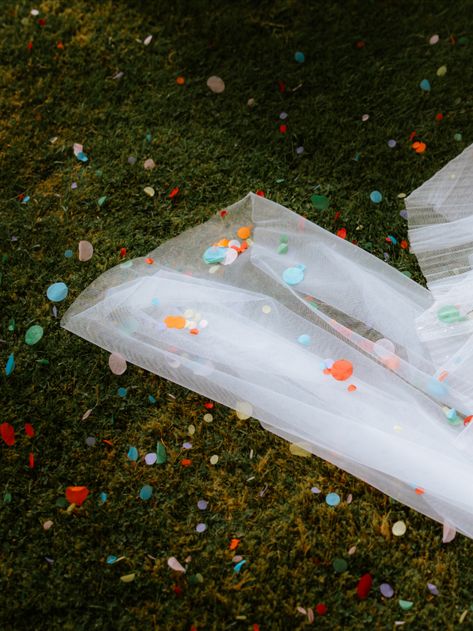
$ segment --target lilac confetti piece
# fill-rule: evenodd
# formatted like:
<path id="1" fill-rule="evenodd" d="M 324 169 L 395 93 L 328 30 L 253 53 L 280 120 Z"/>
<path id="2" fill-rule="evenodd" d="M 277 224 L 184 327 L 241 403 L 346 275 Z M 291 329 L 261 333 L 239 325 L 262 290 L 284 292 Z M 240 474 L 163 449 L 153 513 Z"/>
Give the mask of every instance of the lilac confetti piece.
<path id="1" fill-rule="evenodd" d="M 204 532 L 207 528 L 206 524 L 202 523 L 199 523 L 198 525 L 197 523 L 196 530 L 199 534 L 200 533 Z"/>
<path id="2" fill-rule="evenodd" d="M 316 488 L 315 486 L 311 488 L 311 492 L 314 494 L 318 494 L 322 492 L 321 491 L 317 486 Z"/>
<path id="3" fill-rule="evenodd" d="M 433 584 L 429 582 L 427 584 L 428 590 L 429 588 L 430 593 L 436 596 L 440 594 L 439 593 L 437 587 Z"/>
<path id="4" fill-rule="evenodd" d="M 145 461 L 147 465 L 152 465 L 156 463 L 157 458 L 157 454 L 155 453 L 147 453 L 145 457 Z"/>
<path id="5" fill-rule="evenodd" d="M 281 112 L 279 117 L 280 117 L 281 120 L 286 120 L 288 118 L 288 114 L 285 112 Z"/>
<path id="6" fill-rule="evenodd" d="M 58 313 L 57 311 L 57 307 L 54 305 L 52 308 L 52 312 L 54 317 L 57 318 Z"/>
<path id="7" fill-rule="evenodd" d="M 408 211 L 404 209 L 405 210 L 401 210 L 400 213 L 399 213 L 402 218 L 407 220 L 408 218 Z"/>
<path id="8" fill-rule="evenodd" d="M 387 598 L 391 598 L 393 596 L 394 592 L 392 586 L 387 583 L 382 583 L 379 588 L 382 595 Z"/>
<path id="9" fill-rule="evenodd" d="M 198 508 L 201 510 L 206 510 L 207 506 L 208 506 L 208 502 L 205 500 L 199 500 L 197 504 Z"/>
<path id="10" fill-rule="evenodd" d="M 74 181 L 73 183 L 72 181 L 71 188 L 72 189 L 74 190 L 77 189 L 77 182 Z"/>
<path id="11" fill-rule="evenodd" d="M 184 442 L 183 444 L 183 448 L 186 449 L 191 449 L 192 447 L 192 443 L 188 442 Z"/>
<path id="12" fill-rule="evenodd" d="M 298 146 L 295 151 L 296 151 L 297 156 L 298 155 L 302 155 L 304 152 L 304 147 L 302 146 Z"/>

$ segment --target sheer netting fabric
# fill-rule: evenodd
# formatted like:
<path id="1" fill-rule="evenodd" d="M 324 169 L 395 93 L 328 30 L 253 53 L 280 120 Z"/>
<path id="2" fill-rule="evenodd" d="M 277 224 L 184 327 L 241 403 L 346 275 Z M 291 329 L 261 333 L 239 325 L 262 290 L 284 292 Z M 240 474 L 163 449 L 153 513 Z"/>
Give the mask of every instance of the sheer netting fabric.
<path id="1" fill-rule="evenodd" d="M 255 417 L 266 429 L 336 465 L 422 513 L 473 538 L 473 493 L 469 478 L 473 476 L 473 423 L 468 424 L 473 410 L 473 197 L 473 148 L 468 149 L 407 198 L 410 241 L 428 282 L 428 290 L 386 263 L 284 207 L 252 193 L 205 222 L 162 244 L 143 258 L 126 261 L 101 275 L 78 297 L 61 320 L 64 328 L 136 365 L 232 408 L 243 418 Z"/>

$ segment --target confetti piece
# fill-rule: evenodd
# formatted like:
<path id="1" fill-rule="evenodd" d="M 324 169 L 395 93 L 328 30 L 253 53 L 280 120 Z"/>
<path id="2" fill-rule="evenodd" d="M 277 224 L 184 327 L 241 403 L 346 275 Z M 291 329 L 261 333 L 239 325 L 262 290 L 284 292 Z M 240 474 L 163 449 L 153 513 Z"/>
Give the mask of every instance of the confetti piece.
<path id="1" fill-rule="evenodd" d="M 47 531 L 48 530 L 53 526 L 53 521 L 51 520 L 47 520 L 47 521 L 43 523 L 43 529 Z"/>
<path id="2" fill-rule="evenodd" d="M 243 560 L 239 562 L 234 566 L 234 572 L 238 573 L 242 567 L 246 562 L 246 560 Z"/>
<path id="3" fill-rule="evenodd" d="M 426 149 L 426 144 L 422 142 L 417 141 L 412 144 L 412 148 L 414 149 L 416 153 L 424 153 Z"/>
<path id="4" fill-rule="evenodd" d="M 152 197 L 155 195 L 155 191 L 153 187 L 148 186 L 143 189 L 146 194 L 151 197 Z"/>
<path id="5" fill-rule="evenodd" d="M 122 398 L 126 397 L 127 393 L 127 388 L 123 387 L 119 387 L 117 391 L 118 396 L 119 396 Z"/>
<path id="6" fill-rule="evenodd" d="M 411 601 L 403 600 L 401 599 L 398 601 L 399 603 L 400 608 L 406 611 L 411 609 L 412 608 L 414 603 Z"/>
<path id="7" fill-rule="evenodd" d="M 305 60 L 305 56 L 303 52 L 299 51 L 298 51 L 294 54 L 294 58 L 297 63 L 303 63 Z"/>
<path id="8" fill-rule="evenodd" d="M 388 143 L 389 148 L 393 148 L 396 147 L 397 143 L 396 140 L 392 139 L 389 139 L 387 145 Z"/>
<path id="9" fill-rule="evenodd" d="M 153 493 L 153 487 L 149 485 L 146 485 L 141 488 L 139 495 L 141 500 L 146 501 L 150 499 L 152 497 Z"/>
<path id="10" fill-rule="evenodd" d="M 304 280 L 304 269 L 297 267 L 290 267 L 285 270 L 284 271 L 282 276 L 284 281 L 289 285 L 293 286 L 298 284 Z"/>
<path id="11" fill-rule="evenodd" d="M 208 506 L 208 502 L 205 500 L 199 500 L 197 503 L 197 508 L 198 506 L 199 510 L 206 510 Z"/>
<path id="12" fill-rule="evenodd" d="M 332 564 L 334 569 L 336 573 L 342 573 L 346 571 L 348 567 L 348 564 L 346 560 L 341 558 L 337 558 L 335 559 L 334 559 Z"/>
<path id="13" fill-rule="evenodd" d="M 304 346 L 309 346 L 311 342 L 311 338 L 310 336 L 306 334 L 301 334 L 297 339 L 298 343 Z"/>
<path id="14" fill-rule="evenodd" d="M 85 262 L 91 259 L 93 255 L 94 250 L 92 245 L 89 241 L 81 240 L 78 245 L 78 257 L 81 262 Z"/>
<path id="15" fill-rule="evenodd" d="M 405 533 L 407 529 L 406 523 L 402 521 L 398 521 L 394 523 L 392 527 L 392 531 L 393 535 L 398 536 L 403 536 Z"/>
<path id="16" fill-rule="evenodd" d="M 215 465 L 217 464 L 219 460 L 219 456 L 215 454 L 213 455 L 212 455 L 210 459 L 210 463 L 211 465 Z"/>
<path id="17" fill-rule="evenodd" d="M 39 325 L 33 325 L 26 331 L 25 336 L 25 343 L 31 346 L 39 342 L 43 336 L 43 328 Z"/>
<path id="18" fill-rule="evenodd" d="M 326 496 L 325 500 L 328 505 L 333 507 L 338 505 L 340 502 L 340 496 L 336 493 L 330 493 Z"/>
<path id="19" fill-rule="evenodd" d="M 343 359 L 334 362 L 330 370 L 330 374 L 331 374 L 333 378 L 339 381 L 344 381 L 348 379 L 352 376 L 353 372 L 353 367 L 350 361 Z"/>
<path id="20" fill-rule="evenodd" d="M 447 71 L 447 66 L 445 65 L 443 65 L 438 68 L 436 73 L 438 77 L 442 77 L 446 75 Z"/>
<path id="21" fill-rule="evenodd" d="M 319 616 L 323 616 L 327 614 L 328 610 L 328 607 L 323 603 L 318 603 L 315 608 L 317 613 Z"/>
<path id="22" fill-rule="evenodd" d="M 225 86 L 224 82 L 220 77 L 216 76 L 210 76 L 207 81 L 207 85 L 210 90 L 215 93 L 221 93 L 225 90 Z"/>
<path id="23" fill-rule="evenodd" d="M 36 433 L 34 428 L 32 424 L 30 423 L 25 423 L 24 427 L 26 435 L 29 437 L 34 437 Z"/>
<path id="24" fill-rule="evenodd" d="M 137 461 L 139 456 L 137 448 L 132 446 L 132 447 L 129 448 L 127 455 L 128 459 L 132 461 Z"/>
<path id="25" fill-rule="evenodd" d="M 68 288 L 66 284 L 62 282 L 58 282 L 49 286 L 46 293 L 49 300 L 53 302 L 61 302 L 67 297 L 68 293 Z"/>
<path id="26" fill-rule="evenodd" d="M 148 35 L 143 41 L 143 44 L 146 46 L 148 46 L 151 42 L 153 38 L 153 36 L 152 35 Z"/>
<path id="27" fill-rule="evenodd" d="M 379 191 L 375 190 L 370 193 L 370 198 L 372 202 L 377 204 L 381 202 L 383 198 L 382 194 Z"/>
<path id="28" fill-rule="evenodd" d="M 179 562 L 175 557 L 169 557 L 167 561 L 168 566 L 172 569 L 179 572 L 186 572 L 186 570 Z"/>
<path id="29" fill-rule="evenodd" d="M 312 195 L 311 200 L 313 206 L 318 210 L 324 210 L 328 208 L 330 204 L 329 200 L 326 196 L 322 195 Z"/>
<path id="30" fill-rule="evenodd" d="M 373 580 L 370 574 L 366 572 L 359 580 L 357 587 L 357 594 L 359 599 L 363 600 L 367 598 L 372 586 Z"/>
<path id="31" fill-rule="evenodd" d="M 154 169 L 156 165 L 153 159 L 151 158 L 149 158 L 145 160 L 143 165 L 145 170 L 150 170 Z"/>
<path id="32" fill-rule="evenodd" d="M 237 417 L 241 420 L 246 420 L 251 417 L 253 413 L 253 409 L 250 403 L 246 402 L 238 401 L 236 405 L 235 410 Z"/>
<path id="33" fill-rule="evenodd" d="M 300 445 L 295 443 L 291 443 L 289 446 L 289 450 L 291 454 L 302 457 L 308 457 L 312 456 L 312 453 Z"/>
<path id="34" fill-rule="evenodd" d="M 167 461 L 167 457 L 166 450 L 164 446 L 161 442 L 158 442 L 156 448 L 157 464 L 163 464 Z"/>
<path id="35" fill-rule="evenodd" d="M 439 35 L 435 34 L 430 37 L 429 42 L 430 45 L 434 45 L 438 43 L 440 38 L 439 39 Z"/>
<path id="36" fill-rule="evenodd" d="M 114 352 L 109 355 L 109 367 L 112 373 L 116 375 L 122 375 L 126 371 L 127 367 L 127 363 L 125 358 L 118 353 Z"/>
<path id="37" fill-rule="evenodd" d="M 430 593 L 436 596 L 440 594 L 439 593 L 437 588 L 435 584 L 428 582 L 427 585 L 427 587 Z"/>
<path id="38" fill-rule="evenodd" d="M 65 495 L 66 498 L 71 505 L 74 504 L 77 506 L 81 506 L 88 496 L 89 492 L 88 488 L 84 486 L 71 486 L 66 488 Z"/>
<path id="39" fill-rule="evenodd" d="M 6 376 L 10 376 L 14 370 L 15 366 L 14 354 L 12 353 L 11 353 L 8 358 L 5 367 L 5 372 Z"/>
<path id="40" fill-rule="evenodd" d="M 391 598 L 394 594 L 394 590 L 393 590 L 392 586 L 387 583 L 382 583 L 379 588 L 382 595 L 387 598 Z"/>
<path id="41" fill-rule="evenodd" d="M 207 528 L 206 524 L 204 523 L 198 523 L 196 527 L 196 531 L 199 533 L 203 533 Z"/>
<path id="42" fill-rule="evenodd" d="M 127 583 L 134 581 L 136 575 L 134 574 L 136 573 L 132 573 L 130 574 L 121 576 L 120 579 L 122 582 Z"/>
<path id="43" fill-rule="evenodd" d="M 431 86 L 429 81 L 427 79 L 423 79 L 420 83 L 419 86 L 421 89 L 422 90 L 427 92 L 431 90 Z"/>
<path id="44" fill-rule="evenodd" d="M 157 454 L 152 452 L 145 455 L 145 463 L 150 466 L 155 464 L 157 460 Z"/>
<path id="45" fill-rule="evenodd" d="M 0 435 L 3 440 L 7 446 L 13 446 L 15 442 L 15 434 L 14 429 L 12 425 L 6 422 L 5 422 L 0 425 Z"/>
<path id="46" fill-rule="evenodd" d="M 446 522 L 444 522 L 443 527 L 442 543 L 450 543 L 455 538 L 456 534 L 456 529 L 452 526 Z"/>
<path id="47" fill-rule="evenodd" d="M 104 205 L 107 199 L 107 196 L 101 196 L 97 201 L 98 206 L 101 207 Z"/>

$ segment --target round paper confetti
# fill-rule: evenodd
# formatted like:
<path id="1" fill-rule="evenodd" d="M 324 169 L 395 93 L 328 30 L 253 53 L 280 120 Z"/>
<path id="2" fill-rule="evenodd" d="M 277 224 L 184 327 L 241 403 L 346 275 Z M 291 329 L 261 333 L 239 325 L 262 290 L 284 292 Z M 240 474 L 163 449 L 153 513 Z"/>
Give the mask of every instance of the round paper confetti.
<path id="1" fill-rule="evenodd" d="M 95 446 L 96 442 L 96 438 L 92 436 L 90 436 L 86 438 L 86 442 L 85 440 L 87 446 L 91 447 Z"/>
<path id="2" fill-rule="evenodd" d="M 341 558 L 338 558 L 334 559 L 333 564 L 332 564 L 334 569 L 337 573 L 341 573 L 347 570 L 348 566 L 348 564 L 346 560 Z"/>
<path id="3" fill-rule="evenodd" d="M 126 371 L 127 367 L 127 363 L 124 357 L 118 353 L 113 352 L 109 357 L 109 366 L 112 373 L 116 375 L 121 375 Z"/>
<path id="4" fill-rule="evenodd" d="M 436 76 L 442 77 L 446 75 L 447 71 L 447 66 L 445 65 L 443 65 L 439 67 L 436 74 L 438 75 Z"/>
<path id="5" fill-rule="evenodd" d="M 398 521 L 393 524 L 392 529 L 392 533 L 396 536 L 403 536 L 405 533 L 407 529 L 405 522 L 402 521 Z"/>
<path id="6" fill-rule="evenodd" d="M 342 381 L 347 380 L 353 373 L 353 366 L 348 360 L 342 359 L 334 362 L 330 369 L 330 373 L 335 380 Z"/>
<path id="7" fill-rule="evenodd" d="M 212 414 L 208 413 L 204 415 L 203 420 L 208 423 L 212 422 L 213 421 L 213 417 Z"/>
<path id="8" fill-rule="evenodd" d="M 337 506 L 340 502 L 340 496 L 336 493 L 331 492 L 327 495 L 325 499 L 326 503 L 330 506 Z"/>
<path id="9" fill-rule="evenodd" d="M 392 148 L 396 147 L 397 143 L 397 141 L 393 139 L 389 139 L 387 144 L 388 144 L 389 147 Z"/>
<path id="10" fill-rule="evenodd" d="M 265 314 L 267 314 L 271 313 L 272 310 L 270 305 L 264 305 L 262 308 L 262 312 Z"/>
<path id="11" fill-rule="evenodd" d="M 123 398 L 126 397 L 127 393 L 127 388 L 123 387 L 119 387 L 117 391 L 118 395 Z"/>
<path id="12" fill-rule="evenodd" d="M 49 530 L 53 525 L 53 521 L 51 520 L 47 520 L 47 521 L 43 523 L 43 529 L 45 530 Z"/>
<path id="13" fill-rule="evenodd" d="M 304 280 L 304 272 L 301 268 L 297 267 L 291 267 L 286 269 L 283 273 L 283 280 L 289 285 L 296 285 Z"/>
<path id="14" fill-rule="evenodd" d="M 311 338 L 310 335 L 306 334 L 303 334 L 298 337 L 298 343 L 304 346 L 309 346 L 311 342 Z"/>
<path id="15" fill-rule="evenodd" d="M 147 453 L 145 457 L 145 461 L 147 465 L 152 465 L 156 463 L 157 459 L 157 454 L 155 453 Z"/>
<path id="16" fill-rule="evenodd" d="M 149 485 L 146 485 L 141 488 L 140 493 L 139 495 L 141 499 L 145 501 L 150 499 L 153 493 L 153 487 Z"/>
<path id="17" fill-rule="evenodd" d="M 375 190 L 370 193 L 370 198 L 373 203 L 379 203 L 382 201 L 383 197 L 381 193 L 379 191 Z"/>
<path id="18" fill-rule="evenodd" d="M 197 503 L 197 507 L 201 510 L 206 510 L 208 505 L 208 502 L 205 500 L 199 500 Z"/>
<path id="19" fill-rule="evenodd" d="M 215 465 L 217 464 L 219 460 L 219 456 L 217 455 L 212 455 L 210 459 L 210 464 Z"/>
<path id="20" fill-rule="evenodd" d="M 311 200 L 312 203 L 314 207 L 318 210 L 324 210 L 328 208 L 330 203 L 328 198 L 326 196 L 322 195 L 312 195 Z"/>
<path id="21" fill-rule="evenodd" d="M 137 447 L 130 447 L 128 452 L 127 455 L 128 459 L 132 461 L 137 461 L 137 460 L 139 456 L 138 451 L 136 448 Z"/>
<path id="22" fill-rule="evenodd" d="M 424 79 L 420 82 L 419 87 L 424 91 L 429 91 L 431 90 L 431 86 L 429 81 L 426 79 Z"/>
<path id="23" fill-rule="evenodd" d="M 26 331 L 25 336 L 25 343 L 31 346 L 35 344 L 40 341 L 43 336 L 43 328 L 39 325 L 33 325 Z"/>
<path id="24" fill-rule="evenodd" d="M 221 93 L 225 90 L 225 86 L 224 82 L 220 77 L 216 76 L 210 76 L 207 81 L 207 85 L 210 90 L 215 93 Z"/>
<path id="25" fill-rule="evenodd" d="M 46 293 L 49 300 L 53 302 L 60 302 L 64 300 L 68 294 L 68 288 L 66 284 L 62 282 L 58 282 L 49 286 Z"/>
<path id="26" fill-rule="evenodd" d="M 439 35 L 435 34 L 433 35 L 432 35 L 429 41 L 430 46 L 431 45 L 434 45 L 438 43 L 440 38 L 439 39 Z"/>
<path id="27" fill-rule="evenodd" d="M 199 533 L 203 533 L 207 528 L 206 524 L 204 523 L 198 523 L 196 527 L 196 531 Z"/>
<path id="28" fill-rule="evenodd" d="M 250 403 L 238 401 L 236 405 L 235 410 L 237 417 L 241 420 L 245 420 L 251 417 L 253 412 L 253 409 Z"/>
<path id="29" fill-rule="evenodd" d="M 299 51 L 297 51 L 294 56 L 295 61 L 299 63 L 303 63 L 305 60 L 305 56 L 303 52 Z"/>
<path id="30" fill-rule="evenodd" d="M 387 583 L 382 583 L 379 588 L 382 595 L 387 598 L 391 598 L 394 594 L 394 590 L 392 586 Z"/>
<path id="31" fill-rule="evenodd" d="M 78 257 L 81 262 L 84 262 L 89 260 L 92 258 L 94 250 L 92 245 L 89 241 L 81 240 L 78 245 Z"/>
<path id="32" fill-rule="evenodd" d="M 403 599 L 399 600 L 399 607 L 400 605 L 401 609 L 406 610 L 406 611 L 411 609 L 413 605 L 413 603 L 412 601 L 402 600 Z"/>
<path id="33" fill-rule="evenodd" d="M 69 249 L 64 252 L 65 259 L 66 258 L 71 258 L 73 255 L 73 251 Z"/>

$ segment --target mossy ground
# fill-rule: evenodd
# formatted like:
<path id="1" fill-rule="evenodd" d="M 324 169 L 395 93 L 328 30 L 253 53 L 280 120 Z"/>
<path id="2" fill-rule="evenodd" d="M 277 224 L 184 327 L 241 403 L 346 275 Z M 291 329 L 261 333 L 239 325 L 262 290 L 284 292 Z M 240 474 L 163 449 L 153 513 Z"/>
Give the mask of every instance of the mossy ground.
<path id="1" fill-rule="evenodd" d="M 441 544 L 441 527 L 319 459 L 292 456 L 286 443 L 263 430 L 256 421 L 239 421 L 233 412 L 216 405 L 211 424 L 203 421 L 205 399 L 132 366 L 120 378 L 109 373 L 107 353 L 59 328 L 59 317 L 78 294 L 103 271 L 118 263 L 123 246 L 129 258 L 138 256 L 256 189 L 334 232 L 346 227 L 348 238 L 421 281 L 413 255 L 385 239 L 392 234 L 399 242 L 407 235 L 399 193 L 409 193 L 473 140 L 472 2 L 346 1 L 185 2 L 52 0 L 3 0 L 1 8 L 1 279 L 1 362 L 14 352 L 17 366 L 10 376 L 1 375 L 2 422 L 12 422 L 18 435 L 14 447 L 1 446 L 1 496 L 0 617 L 2 629 L 243 629 L 302 629 L 310 623 L 297 609 L 327 604 L 328 615 L 316 618 L 314 627 L 326 629 L 391 629 L 399 619 L 411 629 L 473 628 L 472 543 L 460 535 L 449 545 Z M 167 446 L 168 463 L 152 467 L 126 459 L 130 444 L 145 455 L 160 440 Z M 68 485 L 85 484 L 92 493 L 82 508 L 71 513 L 56 504 Z M 66 281 L 71 292 L 55 318 L 44 292 L 51 282 Z M 95 255 L 87 264 L 63 255 L 83 238 L 93 242 Z M 362 602 L 355 595 L 357 580 L 368 571 L 375 577 L 371 595 Z M 35 347 L 24 345 L 25 330 L 36 322 L 46 333 Z M 195 425 L 190 468 L 180 465 L 190 423 Z M 212 73 L 225 79 L 225 93 L 213 95 L 205 84 Z M 170 556 L 189 561 L 187 575 L 177 575 L 166 566 Z M 330 209 L 317 212 L 309 200 L 315 192 L 329 196 Z M 90 161 L 81 164 L 71 152 L 73 142 L 82 143 Z M 342 495 L 341 505 L 330 509 L 322 497 L 332 490 Z M 377 589 L 384 580 L 395 587 L 395 597 L 385 601 Z M 405 536 L 393 538 L 390 526 L 401 518 L 408 526 Z M 420 156 L 411 149 L 413 131 L 428 147 Z M 137 498 L 144 483 L 156 489 L 148 503 Z M 331 564 L 336 557 L 348 560 L 348 570 L 338 575 Z M 237 574 L 232 559 L 236 552 L 248 561 Z M 368 197 L 373 189 L 383 192 L 383 202 L 375 206 Z M 37 436 L 28 439 L 22 430 L 25 422 L 33 423 Z M 287 133 L 279 132 L 280 112 L 288 112 Z M 195 506 L 200 497 L 210 502 L 204 515 Z M 414 601 L 410 611 L 400 610 L 399 598 Z M 427 580 L 437 584 L 439 597 L 427 592 Z M 423 93 L 418 83 L 427 77 L 432 91 Z M 157 162 L 152 172 L 142 168 L 147 157 Z M 228 549 L 233 536 L 241 540 L 235 553 Z M 116 395 L 119 385 L 129 388 L 125 400 Z M 202 535 L 194 531 L 199 520 L 209 527 Z M 35 453 L 36 467 L 28 468 L 28 452 Z M 305 63 L 293 60 L 297 50 L 305 52 Z M 108 554 L 126 559 L 108 566 Z M 133 573 L 136 580 L 125 584 L 119 577 Z M 146 185 L 156 189 L 153 199 L 142 191 Z M 208 464 L 213 453 L 221 457 L 216 467 Z M 175 186 L 181 191 L 173 202 L 168 196 Z M 437 32 L 441 41 L 431 46 L 428 39 Z M 97 438 L 95 447 L 85 445 L 88 435 Z M 445 77 L 435 75 L 441 65 L 448 66 Z M 55 522 L 49 531 L 42 529 L 46 520 Z"/>

